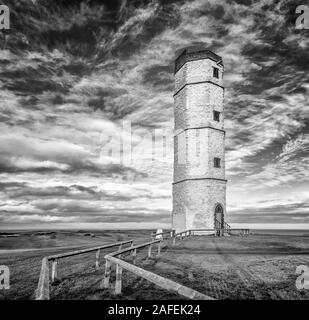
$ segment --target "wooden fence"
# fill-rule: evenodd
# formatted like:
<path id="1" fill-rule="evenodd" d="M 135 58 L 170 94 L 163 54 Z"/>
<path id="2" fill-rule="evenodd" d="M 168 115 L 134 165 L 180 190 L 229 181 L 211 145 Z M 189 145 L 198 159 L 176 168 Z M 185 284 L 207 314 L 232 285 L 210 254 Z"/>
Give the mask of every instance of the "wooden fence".
<path id="1" fill-rule="evenodd" d="M 57 276 L 57 268 L 58 260 L 64 258 L 82 254 L 91 252 L 96 251 L 96 256 L 95 265 L 97 269 L 99 266 L 99 257 L 101 249 L 106 249 L 114 247 L 119 245 L 119 250 L 121 250 L 123 245 L 128 244 L 133 244 L 133 240 L 125 241 L 94 247 L 81 250 L 58 254 L 45 257 L 42 260 L 42 265 L 39 280 L 38 287 L 35 293 L 36 300 L 49 300 L 50 296 L 49 289 L 50 284 L 49 277 L 50 279 L 49 268 L 49 261 L 52 261 L 52 282 L 54 282 Z"/>
<path id="2" fill-rule="evenodd" d="M 156 234 L 157 233 L 151 233 L 151 241 L 137 245 L 133 245 L 133 240 L 124 241 L 96 247 L 49 256 L 43 258 L 38 287 L 35 294 L 37 300 L 47 300 L 50 298 L 49 287 L 49 261 L 52 261 L 52 270 L 51 279 L 53 283 L 57 277 L 57 268 L 58 260 L 63 258 L 82 254 L 90 252 L 96 251 L 95 260 L 95 267 L 99 269 L 99 262 L 100 250 L 119 246 L 118 251 L 110 253 L 104 256 L 105 260 L 105 269 L 104 278 L 100 286 L 104 288 L 109 288 L 110 284 L 111 267 L 112 263 L 116 265 L 116 273 L 115 294 L 117 295 L 121 294 L 122 288 L 122 270 L 124 269 L 149 281 L 164 289 L 175 292 L 187 298 L 193 299 L 214 300 L 214 299 L 201 293 L 179 284 L 173 281 L 150 272 L 139 267 L 135 266 L 136 260 L 137 250 L 149 247 L 147 257 L 152 257 L 152 250 L 155 245 L 157 248 L 157 252 L 156 256 L 160 256 L 162 243 L 166 234 L 167 238 L 173 240 L 173 245 L 176 245 L 176 238 L 181 239 L 192 236 L 197 232 L 201 232 L 208 231 L 215 232 L 215 229 L 191 229 L 176 233 L 173 231 L 168 231 Z M 120 259 L 122 257 L 129 254 L 131 254 L 134 263 L 132 264 Z M 234 230 L 244 235 L 249 234 L 249 229 L 230 229 L 229 232 Z M 125 248 L 121 247 L 129 243 L 132 246 Z M 158 236 L 162 236 L 162 238 L 157 239 Z"/>
<path id="3" fill-rule="evenodd" d="M 208 296 L 182 285 L 141 268 L 134 265 L 137 252 L 137 249 L 142 249 L 148 247 L 148 258 L 152 257 L 152 249 L 154 245 L 157 245 L 157 252 L 156 256 L 159 256 L 161 251 L 162 240 L 158 239 L 142 244 L 138 245 L 105 255 L 106 262 L 104 279 L 102 283 L 102 288 L 109 288 L 110 284 L 111 267 L 112 263 L 116 265 L 115 295 L 120 295 L 122 291 L 122 273 L 123 269 L 124 269 L 150 282 L 155 284 L 160 287 L 169 291 L 173 291 L 178 294 L 190 299 L 203 300 L 214 300 L 213 298 Z M 122 256 L 125 254 L 131 254 L 133 259 L 133 264 L 132 264 L 115 257 L 117 256 Z"/>
<path id="4" fill-rule="evenodd" d="M 158 238 L 164 239 L 165 236 L 169 237 L 167 238 L 172 238 L 174 236 L 175 232 L 176 231 L 172 230 L 170 231 L 165 231 L 160 233 L 156 233 L 156 232 L 151 233 L 151 240 L 160 239 Z"/>
<path id="5" fill-rule="evenodd" d="M 217 229 L 188 229 L 190 230 L 185 230 L 181 232 L 173 234 L 173 245 L 177 244 L 176 243 L 176 239 L 180 239 L 181 240 L 187 237 L 193 236 L 197 233 L 204 232 L 214 232 L 214 234 L 218 235 Z M 221 229 L 219 235 L 223 235 L 225 233 L 223 232 L 228 232 L 228 234 L 232 234 L 234 230 L 238 234 L 243 236 L 244 235 L 248 235 L 250 234 L 250 230 L 248 229 L 242 229 L 230 228 L 228 229 Z"/>

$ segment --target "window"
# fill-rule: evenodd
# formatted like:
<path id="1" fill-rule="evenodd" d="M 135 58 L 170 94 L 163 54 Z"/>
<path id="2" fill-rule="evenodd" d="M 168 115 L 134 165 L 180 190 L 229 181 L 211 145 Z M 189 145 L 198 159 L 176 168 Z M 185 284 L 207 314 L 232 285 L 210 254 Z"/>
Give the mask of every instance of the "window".
<path id="1" fill-rule="evenodd" d="M 220 163 L 221 159 L 220 158 L 216 158 L 215 156 L 214 161 L 214 167 L 219 168 L 220 168 Z"/>
<path id="2" fill-rule="evenodd" d="M 214 121 L 218 121 L 219 123 L 220 119 L 220 112 L 216 111 L 213 112 L 213 117 Z"/>
<path id="3" fill-rule="evenodd" d="M 218 78 L 219 78 L 219 69 L 215 67 L 213 67 L 213 77 Z"/>

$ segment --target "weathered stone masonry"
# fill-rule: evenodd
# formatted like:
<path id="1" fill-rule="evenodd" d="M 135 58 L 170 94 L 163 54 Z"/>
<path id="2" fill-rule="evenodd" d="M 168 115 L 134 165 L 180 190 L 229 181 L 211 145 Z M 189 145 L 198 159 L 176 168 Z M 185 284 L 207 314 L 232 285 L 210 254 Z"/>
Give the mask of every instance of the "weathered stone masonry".
<path id="1" fill-rule="evenodd" d="M 220 204 L 225 215 L 226 201 L 225 158 L 224 144 L 225 138 L 223 108 L 224 91 L 222 78 L 223 74 L 223 68 L 222 59 L 210 51 L 203 48 L 192 47 L 183 50 L 175 62 L 175 83 L 174 106 L 175 125 L 174 148 L 174 172 L 173 195 L 173 210 L 172 219 L 173 229 L 179 232 L 188 229 L 214 228 L 215 208 Z M 214 158 L 220 158 L 220 167 L 215 167 Z M 214 118 L 214 111 L 219 112 L 219 121 Z M 215 74 L 214 67 L 218 73 L 218 78 Z"/>

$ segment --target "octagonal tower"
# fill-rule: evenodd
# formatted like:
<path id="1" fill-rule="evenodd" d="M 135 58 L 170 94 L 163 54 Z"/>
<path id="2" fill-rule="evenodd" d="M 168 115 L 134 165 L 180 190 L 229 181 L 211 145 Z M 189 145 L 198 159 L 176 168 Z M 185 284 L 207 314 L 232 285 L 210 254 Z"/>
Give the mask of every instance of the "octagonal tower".
<path id="1" fill-rule="evenodd" d="M 202 47 L 191 47 L 182 50 L 175 62 L 175 82 L 174 105 L 175 130 L 174 135 L 174 169 L 172 228 L 177 232 L 192 229 L 217 229 L 223 227 L 226 208 L 225 152 L 224 110 L 223 105 L 224 94 L 223 79 L 224 68 L 221 57 Z"/>

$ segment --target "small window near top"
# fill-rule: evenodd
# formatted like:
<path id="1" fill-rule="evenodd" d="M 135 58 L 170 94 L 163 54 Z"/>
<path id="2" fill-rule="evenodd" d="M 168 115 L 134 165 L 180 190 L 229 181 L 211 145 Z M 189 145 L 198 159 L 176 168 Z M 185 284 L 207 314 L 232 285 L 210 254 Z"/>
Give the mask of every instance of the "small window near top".
<path id="1" fill-rule="evenodd" d="M 218 78 L 219 78 L 219 69 L 215 67 L 213 67 L 213 77 Z"/>
<path id="2" fill-rule="evenodd" d="M 220 112 L 216 111 L 213 112 L 213 117 L 214 121 L 218 121 L 219 123 L 220 119 Z"/>
<path id="3" fill-rule="evenodd" d="M 214 167 L 218 168 L 222 167 L 220 165 L 221 159 L 220 158 L 216 158 L 215 156 L 214 161 Z"/>

